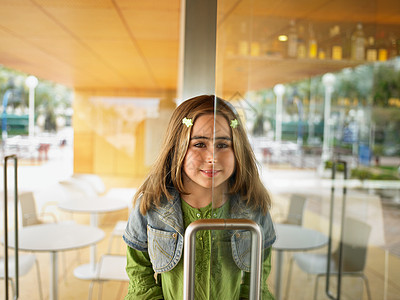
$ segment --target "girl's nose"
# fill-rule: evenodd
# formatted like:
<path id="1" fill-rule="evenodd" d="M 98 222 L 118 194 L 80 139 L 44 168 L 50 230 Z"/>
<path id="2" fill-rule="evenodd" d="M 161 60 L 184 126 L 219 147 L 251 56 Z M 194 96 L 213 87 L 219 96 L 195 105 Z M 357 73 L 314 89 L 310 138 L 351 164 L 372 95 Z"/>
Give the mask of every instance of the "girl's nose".
<path id="1" fill-rule="evenodd" d="M 206 159 L 207 163 L 215 163 L 216 161 L 216 159 L 214 155 L 212 154 L 214 153 L 210 153 L 208 154 Z"/>

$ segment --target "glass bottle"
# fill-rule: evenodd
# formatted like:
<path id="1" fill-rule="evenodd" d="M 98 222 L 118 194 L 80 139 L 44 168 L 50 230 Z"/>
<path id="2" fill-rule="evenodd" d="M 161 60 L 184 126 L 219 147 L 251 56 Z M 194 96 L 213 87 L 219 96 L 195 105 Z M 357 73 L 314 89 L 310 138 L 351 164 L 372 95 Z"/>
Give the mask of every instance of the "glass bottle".
<path id="1" fill-rule="evenodd" d="M 389 50 L 388 52 L 389 58 L 395 58 L 399 54 L 398 52 L 396 40 L 396 37 L 392 32 L 389 37 Z"/>
<path id="2" fill-rule="evenodd" d="M 287 51 L 288 57 L 296 57 L 297 55 L 297 49 L 298 37 L 296 25 L 294 20 L 291 20 L 290 25 L 288 36 L 288 46 Z"/>
<path id="3" fill-rule="evenodd" d="M 340 26 L 338 25 L 333 26 L 330 31 L 331 43 L 331 54 L 330 56 L 332 60 L 342 60 L 343 56 L 343 51 L 340 33 Z"/>
<path id="4" fill-rule="evenodd" d="M 254 42 L 251 42 L 250 51 L 250 55 L 253 56 L 260 56 L 261 51 L 260 44 L 260 43 L 256 41 L 252 41 Z"/>
<path id="5" fill-rule="evenodd" d="M 309 26 L 309 30 L 308 47 L 308 57 L 313 59 L 317 57 L 318 52 L 318 48 L 317 39 L 316 39 L 312 24 L 310 24 Z"/>
<path id="6" fill-rule="evenodd" d="M 360 61 L 365 59 L 365 39 L 362 24 L 358 23 L 355 31 L 352 36 L 352 41 L 351 46 L 352 55 L 351 57 L 353 60 Z"/>
<path id="7" fill-rule="evenodd" d="M 261 49 L 259 35 L 260 30 L 259 26 L 257 22 L 253 22 L 253 26 L 251 34 L 252 40 L 251 38 L 250 49 L 250 55 L 253 56 L 260 56 L 261 52 Z"/>
<path id="8" fill-rule="evenodd" d="M 300 25 L 302 26 L 299 26 L 298 36 L 297 53 L 297 57 L 300 58 L 306 58 L 307 56 L 307 51 L 305 39 L 304 32 L 304 26 Z"/>
<path id="9" fill-rule="evenodd" d="M 370 62 L 375 62 L 377 59 L 377 50 L 375 46 L 375 40 L 373 36 L 369 36 L 371 37 L 368 37 L 368 44 L 366 50 L 366 60 Z"/>
<path id="10" fill-rule="evenodd" d="M 318 49 L 318 59 L 323 60 L 327 58 L 327 45 L 326 40 L 324 43 L 323 39 L 324 35 L 323 34 L 319 34 L 317 37 L 317 40 L 320 41 Z"/>
<path id="11" fill-rule="evenodd" d="M 378 61 L 386 61 L 388 58 L 388 44 L 386 39 L 385 38 L 385 33 L 384 31 L 380 31 L 377 36 L 377 40 L 378 56 Z"/>
<path id="12" fill-rule="evenodd" d="M 351 59 L 351 38 L 352 34 L 350 30 L 347 29 L 345 32 L 344 37 L 342 37 L 343 49 L 343 59 Z"/>
<path id="13" fill-rule="evenodd" d="M 249 45 L 247 29 L 247 25 L 245 21 L 242 21 L 240 25 L 240 35 L 238 43 L 238 55 L 245 56 L 247 56 L 249 53 Z"/>

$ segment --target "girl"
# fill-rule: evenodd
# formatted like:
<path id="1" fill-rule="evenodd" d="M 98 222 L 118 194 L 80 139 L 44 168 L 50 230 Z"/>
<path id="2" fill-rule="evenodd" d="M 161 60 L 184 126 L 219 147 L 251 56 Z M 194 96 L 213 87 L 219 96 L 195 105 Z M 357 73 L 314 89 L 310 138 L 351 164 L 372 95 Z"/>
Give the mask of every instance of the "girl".
<path id="1" fill-rule="evenodd" d="M 166 133 L 165 146 L 147 178 L 134 197 L 135 203 L 123 238 L 127 244 L 127 264 L 126 268 L 130 281 L 126 300 L 147 299 L 183 299 L 183 246 L 185 228 L 192 222 L 201 218 L 241 218 L 254 220 L 262 228 L 264 253 L 263 264 L 262 299 L 272 299 L 266 283 L 271 267 L 271 246 L 275 240 L 275 234 L 268 210 L 271 203 L 270 196 L 260 180 L 255 159 L 244 129 L 233 107 L 227 102 L 214 96 L 204 95 L 187 100 L 177 107 L 172 116 Z M 249 231 L 201 231 L 196 234 L 195 299 L 247 299 L 249 291 L 250 251 L 251 240 Z"/>

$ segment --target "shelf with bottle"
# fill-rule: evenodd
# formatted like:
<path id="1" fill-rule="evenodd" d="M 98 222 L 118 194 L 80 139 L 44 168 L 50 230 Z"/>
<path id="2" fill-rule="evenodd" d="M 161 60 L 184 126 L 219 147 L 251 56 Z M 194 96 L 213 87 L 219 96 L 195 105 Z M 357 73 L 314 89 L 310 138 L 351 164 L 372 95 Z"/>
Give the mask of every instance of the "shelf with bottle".
<path id="1" fill-rule="evenodd" d="M 358 63 L 378 61 L 384 61 L 400 55 L 400 28 L 396 27 L 393 31 L 385 30 L 380 30 L 377 35 L 375 24 L 370 24 L 366 27 L 361 23 L 353 24 L 323 24 L 324 26 L 314 22 L 297 22 L 294 20 L 290 20 L 289 24 L 285 30 L 277 37 L 262 37 L 258 40 L 254 39 L 251 41 L 245 39 L 248 37 L 242 29 L 238 45 L 238 51 L 231 51 L 227 58 L 244 58 L 262 60 L 275 60 L 288 59 L 326 61 L 342 61 L 347 64 L 351 61 Z M 257 36 L 253 32 L 252 37 Z"/>
<path id="2" fill-rule="evenodd" d="M 264 55 L 255 57 L 251 56 L 238 56 L 225 57 L 225 60 L 217 62 L 217 72 L 224 72 L 217 75 L 222 77 L 226 86 L 230 86 L 230 82 L 235 82 L 235 89 L 240 90 L 246 90 L 250 89 L 254 90 L 272 87 L 276 84 L 284 82 L 295 82 L 310 77 L 322 75 L 329 72 L 337 72 L 346 68 L 353 68 L 361 63 L 349 60 L 336 60 L 326 59 L 322 60 L 306 58 L 301 59 L 293 58 L 294 59 L 272 57 Z"/>
<path id="3" fill-rule="evenodd" d="M 277 53 L 269 53 L 261 55 L 253 56 L 255 55 L 236 55 L 232 53 L 229 55 L 225 56 L 225 60 L 230 61 L 236 61 L 244 63 L 258 63 L 262 65 L 264 63 L 271 66 L 275 64 L 281 64 L 287 62 L 291 64 L 295 62 L 304 66 L 309 66 L 310 68 L 317 67 L 322 65 L 327 66 L 331 66 L 336 68 L 340 68 L 353 67 L 358 65 L 364 61 L 356 61 L 349 59 L 341 59 L 321 58 L 323 59 L 305 57 L 303 58 L 291 58 L 285 57 Z M 321 55 L 321 53 L 318 54 Z"/>

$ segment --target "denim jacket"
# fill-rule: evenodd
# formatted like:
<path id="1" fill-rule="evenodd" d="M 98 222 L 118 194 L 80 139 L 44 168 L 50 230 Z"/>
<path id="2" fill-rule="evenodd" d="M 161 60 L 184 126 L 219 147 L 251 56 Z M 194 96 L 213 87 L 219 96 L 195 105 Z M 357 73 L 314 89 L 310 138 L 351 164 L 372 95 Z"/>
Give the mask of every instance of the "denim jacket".
<path id="1" fill-rule="evenodd" d="M 174 190 L 172 191 L 174 198 L 171 202 L 164 198 L 159 207 L 154 207 L 147 212 L 144 216 L 139 212 L 140 198 L 136 204 L 130 215 L 126 229 L 123 238 L 127 245 L 139 251 L 148 251 L 153 268 L 156 273 L 160 273 L 169 271 L 177 265 L 181 258 L 183 253 L 184 235 L 185 230 L 184 225 L 180 197 L 178 191 Z M 261 227 L 263 242 L 262 240 L 263 249 L 270 247 L 274 242 L 276 238 L 272 221 L 269 213 L 263 216 L 262 212 L 257 212 L 250 209 L 240 200 L 238 196 L 232 196 L 230 199 L 230 218 L 250 219 L 257 223 Z M 248 272 L 250 271 L 251 241 L 251 232 L 243 230 L 231 230 L 229 233 L 232 249 L 232 256 L 237 266 L 242 270 Z"/>

